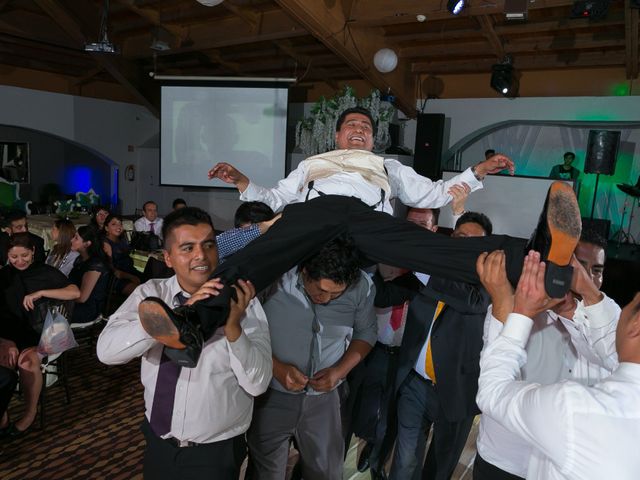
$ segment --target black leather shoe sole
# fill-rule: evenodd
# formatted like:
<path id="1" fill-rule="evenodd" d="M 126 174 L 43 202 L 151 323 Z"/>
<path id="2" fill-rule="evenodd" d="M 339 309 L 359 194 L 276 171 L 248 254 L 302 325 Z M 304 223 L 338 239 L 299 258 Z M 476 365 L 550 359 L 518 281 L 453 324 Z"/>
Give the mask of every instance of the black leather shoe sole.
<path id="1" fill-rule="evenodd" d="M 141 323 L 146 332 L 161 343 L 169 347 L 176 349 L 183 349 L 187 347 L 180 339 L 180 333 L 173 319 L 174 316 L 172 310 L 166 305 L 162 299 L 155 297 L 148 297 L 140 303 L 138 310 Z"/>

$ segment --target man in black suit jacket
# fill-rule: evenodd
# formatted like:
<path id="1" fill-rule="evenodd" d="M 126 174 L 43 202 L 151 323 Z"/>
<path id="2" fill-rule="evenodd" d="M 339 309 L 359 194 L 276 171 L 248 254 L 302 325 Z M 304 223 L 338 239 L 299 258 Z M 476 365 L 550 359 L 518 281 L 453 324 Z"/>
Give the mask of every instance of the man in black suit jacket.
<path id="1" fill-rule="evenodd" d="M 0 235 L 0 266 L 7 264 L 7 252 L 9 239 L 12 234 L 27 232 L 29 235 L 35 246 L 35 261 L 40 262 L 44 262 L 46 258 L 44 248 L 44 239 L 32 233 L 28 232 L 27 213 L 17 210 L 8 213 L 5 218 L 8 230 L 8 232 Z"/>
<path id="2" fill-rule="evenodd" d="M 377 290 L 376 305 L 391 305 L 411 297 L 399 359 L 399 365 L 396 383 L 398 390 L 398 427 L 396 448 L 389 479 L 415 479 L 422 478 L 431 479 L 449 479 L 453 473 L 471 427 L 475 415 L 480 412 L 475 404 L 484 318 L 491 299 L 481 287 L 432 277 L 424 287 L 411 272 L 414 280 L 403 279 L 382 285 L 376 281 Z M 491 225 L 487 218 L 473 213 L 467 213 L 458 221 L 453 236 L 479 236 L 491 233 Z M 422 465 L 428 432 L 433 424 L 433 439 L 423 470 Z M 430 373 L 425 365 L 430 350 L 433 369 Z M 414 285 L 407 288 L 412 280 Z M 440 310 L 439 303 L 444 305 Z"/>

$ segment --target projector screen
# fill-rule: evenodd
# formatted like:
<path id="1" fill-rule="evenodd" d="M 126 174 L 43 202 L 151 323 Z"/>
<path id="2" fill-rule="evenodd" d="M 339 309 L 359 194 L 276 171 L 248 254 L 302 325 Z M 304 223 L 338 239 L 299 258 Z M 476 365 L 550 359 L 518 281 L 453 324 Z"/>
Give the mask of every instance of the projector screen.
<path id="1" fill-rule="evenodd" d="M 219 180 L 210 181 L 207 177 L 208 170 L 218 162 L 228 162 L 237 168 L 255 183 L 267 187 L 272 187 L 285 175 L 287 105 L 288 91 L 286 83 L 202 83 L 195 84 L 165 84 L 161 89 L 160 183 L 164 185 L 236 188 Z"/>

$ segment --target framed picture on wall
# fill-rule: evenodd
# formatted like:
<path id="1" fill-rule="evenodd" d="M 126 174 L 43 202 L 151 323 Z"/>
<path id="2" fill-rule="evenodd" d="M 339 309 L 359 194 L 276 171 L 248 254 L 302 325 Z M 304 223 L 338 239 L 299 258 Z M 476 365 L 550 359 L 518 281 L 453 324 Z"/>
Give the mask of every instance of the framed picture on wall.
<path id="1" fill-rule="evenodd" d="M 1 164 L 0 175 L 9 182 L 29 183 L 30 179 L 29 152 L 29 144 L 17 142 L 0 142 L 0 160 Z"/>

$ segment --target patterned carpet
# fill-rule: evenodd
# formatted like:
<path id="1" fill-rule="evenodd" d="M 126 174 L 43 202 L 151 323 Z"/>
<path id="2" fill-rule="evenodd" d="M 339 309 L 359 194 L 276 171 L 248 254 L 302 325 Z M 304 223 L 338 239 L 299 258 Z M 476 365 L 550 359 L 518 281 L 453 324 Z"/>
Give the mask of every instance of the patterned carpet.
<path id="1" fill-rule="evenodd" d="M 63 385 L 59 382 L 48 388 L 46 398 L 46 423 L 44 432 L 40 428 L 39 416 L 27 435 L 15 440 L 0 440 L 0 480 L 66 480 L 79 479 L 142 480 L 142 458 L 145 441 L 139 427 L 144 414 L 143 393 L 139 378 L 140 361 L 133 361 L 126 365 L 107 367 L 99 363 L 93 351 L 84 350 L 67 352 L 68 378 L 72 402 L 67 405 Z M 475 454 L 476 422 L 454 475 L 453 480 L 465 480 L 471 477 L 470 467 Z M 369 480 L 369 472 L 361 473 L 356 471 L 357 453 L 361 446 L 354 437 L 346 459 L 343 479 L 348 480 Z M 22 410 L 22 399 L 16 394 L 9 408 L 12 418 L 19 418 Z"/>
<path id="2" fill-rule="evenodd" d="M 85 351 L 68 351 L 68 377 L 71 395 L 71 404 L 66 404 L 64 389 L 59 381 L 47 390 L 45 431 L 40 430 L 39 417 L 27 435 L 15 440 L 0 440 L 0 480 L 106 479 L 115 480 L 142 479 L 142 457 L 144 442 L 139 426 L 144 412 L 142 390 L 139 380 L 139 362 L 132 362 L 128 365 L 113 367 L 102 366 L 92 353 Z M 8 410 L 13 418 L 18 418 L 22 408 L 22 398 L 15 396 Z"/>

